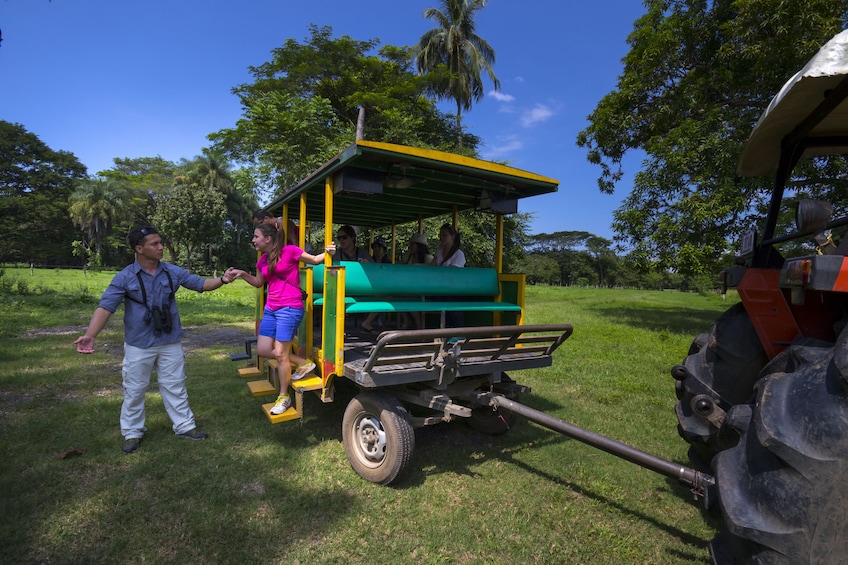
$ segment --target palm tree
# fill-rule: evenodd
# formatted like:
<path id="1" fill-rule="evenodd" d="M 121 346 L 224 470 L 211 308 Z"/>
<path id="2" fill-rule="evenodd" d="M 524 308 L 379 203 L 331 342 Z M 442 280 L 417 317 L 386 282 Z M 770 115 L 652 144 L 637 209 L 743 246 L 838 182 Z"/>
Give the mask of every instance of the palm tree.
<path id="1" fill-rule="evenodd" d="M 128 202 L 128 193 L 121 184 L 110 179 L 88 179 L 80 183 L 77 189 L 70 197 L 69 213 L 73 222 L 85 232 L 90 246 L 96 255 L 100 255 L 102 242 L 109 230 L 122 216 Z"/>
<path id="2" fill-rule="evenodd" d="M 480 73 L 485 70 L 494 84 L 494 90 L 500 90 L 500 83 L 494 73 L 492 66 L 495 61 L 495 52 L 487 42 L 475 33 L 475 13 L 484 8 L 489 0 L 441 0 L 441 9 L 429 8 L 423 12 L 424 17 L 437 22 L 437 27 L 426 32 L 421 36 L 414 55 L 419 73 L 438 72 L 442 66 L 447 70 L 447 76 L 438 82 L 434 90 L 439 97 L 453 99 L 457 106 L 456 122 L 461 144 L 462 133 L 461 126 L 461 112 L 470 110 L 473 102 L 479 102 L 485 94 Z"/>
<path id="3" fill-rule="evenodd" d="M 174 249 L 168 248 L 176 255 L 179 247 L 184 247 L 186 254 L 185 260 L 189 271 L 192 263 L 192 252 L 198 248 L 205 251 L 207 267 L 213 267 L 213 249 L 222 243 L 221 231 L 226 229 L 230 201 L 238 202 L 238 198 L 230 172 L 228 163 L 213 153 L 205 151 L 203 155 L 197 156 L 191 160 L 182 160 L 165 208 L 157 211 L 157 222 L 161 224 L 163 231 L 168 231 L 170 243 Z"/>

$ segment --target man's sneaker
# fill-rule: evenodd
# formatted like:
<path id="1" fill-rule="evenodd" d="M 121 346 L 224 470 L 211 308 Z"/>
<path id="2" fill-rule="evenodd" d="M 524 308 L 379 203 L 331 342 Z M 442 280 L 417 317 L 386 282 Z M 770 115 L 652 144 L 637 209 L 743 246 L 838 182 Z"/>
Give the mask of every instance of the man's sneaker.
<path id="1" fill-rule="evenodd" d="M 137 451 L 139 447 L 141 442 L 141 438 L 125 438 L 122 449 L 124 454 L 129 454 Z"/>
<path id="2" fill-rule="evenodd" d="M 315 363 L 308 359 L 304 364 L 298 366 L 292 375 L 291 378 L 292 381 L 299 380 L 306 376 L 309 373 L 314 370 L 316 366 Z"/>
<path id="3" fill-rule="evenodd" d="M 291 405 L 291 401 L 290 397 L 286 396 L 279 396 L 274 405 L 270 410 L 270 414 L 274 415 L 278 415 L 284 413 Z"/>
<path id="4" fill-rule="evenodd" d="M 182 433 L 176 434 L 177 437 L 180 438 L 192 440 L 203 440 L 207 438 L 208 434 L 204 432 L 200 431 L 195 428 Z"/>

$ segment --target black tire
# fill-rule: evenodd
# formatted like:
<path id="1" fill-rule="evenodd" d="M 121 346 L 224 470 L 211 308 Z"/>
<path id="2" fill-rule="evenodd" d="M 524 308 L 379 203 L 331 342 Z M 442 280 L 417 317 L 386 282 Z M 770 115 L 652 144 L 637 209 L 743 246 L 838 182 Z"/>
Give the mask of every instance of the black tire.
<path id="1" fill-rule="evenodd" d="M 408 413 L 401 403 L 389 394 L 366 392 L 358 395 L 349 402 L 344 414 L 342 428 L 343 442 L 348 459 L 353 469 L 362 477 L 371 482 L 383 485 L 390 485 L 402 476 L 411 458 L 414 447 L 414 431 L 410 422 Z"/>
<path id="2" fill-rule="evenodd" d="M 846 397 L 848 335 L 844 332 L 834 349 L 801 345 L 792 346 L 775 358 L 768 370 L 777 369 L 758 383 L 755 405 L 735 407 L 728 415 L 728 425 L 734 426 L 742 436 L 738 444 L 716 456 L 714 466 L 719 498 L 726 528 L 709 544 L 715 563 L 803 564 L 808 563 L 826 564 L 844 562 L 848 553 L 848 521 L 845 510 L 848 505 L 848 490 L 843 486 L 848 467 L 848 401 Z"/>
<path id="3" fill-rule="evenodd" d="M 507 410 L 503 410 L 499 408 L 493 408 L 489 406 L 478 406 L 473 408 L 467 422 L 472 429 L 485 434 L 495 436 L 502 435 L 509 431 L 517 422 L 518 416 Z M 519 398 L 519 394 L 515 389 L 510 389 L 509 385 L 515 383 L 505 372 L 501 377 L 501 383 L 505 384 L 503 392 L 504 396 L 509 399 L 517 402 Z M 494 391 L 499 392 L 496 384 Z"/>
<path id="4" fill-rule="evenodd" d="M 739 435 L 723 425 L 726 412 L 736 405 L 751 402 L 755 385 L 768 359 L 744 306 L 740 302 L 727 310 L 713 323 L 710 332 L 696 337 L 683 364 L 672 368 L 678 401 L 675 410 L 678 421 L 678 433 L 690 444 L 689 457 L 695 467 L 707 472 L 715 454 L 736 444 Z"/>

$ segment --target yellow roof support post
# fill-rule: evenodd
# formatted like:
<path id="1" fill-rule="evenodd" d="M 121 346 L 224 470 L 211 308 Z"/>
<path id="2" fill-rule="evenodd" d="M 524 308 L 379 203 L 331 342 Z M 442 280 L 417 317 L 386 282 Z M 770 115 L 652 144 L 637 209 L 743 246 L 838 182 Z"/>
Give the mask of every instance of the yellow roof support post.
<path id="1" fill-rule="evenodd" d="M 392 264 L 396 263 L 397 241 L 397 230 L 396 232 L 397 223 L 394 221 L 392 221 L 391 226 L 391 252 L 390 259 Z"/>
<path id="2" fill-rule="evenodd" d="M 503 214 L 496 214 L 496 235 L 494 255 L 494 267 L 498 275 L 500 281 L 503 270 L 503 252 L 504 218 Z M 496 311 L 493 315 L 493 323 L 496 325 L 501 325 L 501 313 Z M 500 286 L 498 295 L 495 300 L 500 303 L 503 299 L 503 288 Z"/>
<path id="3" fill-rule="evenodd" d="M 329 243 L 333 241 L 334 236 L 333 229 L 333 204 L 334 192 L 332 175 L 328 175 L 325 180 L 325 193 L 324 216 L 324 246 L 326 247 Z M 324 263 L 328 268 L 332 263 L 332 257 L 326 253 Z"/>
<path id="4" fill-rule="evenodd" d="M 329 322 L 328 308 L 323 308 L 322 333 L 322 348 L 325 361 L 331 358 L 333 366 L 333 374 L 343 374 L 344 326 L 344 294 L 343 289 L 344 273 L 342 269 L 340 280 L 337 309 L 334 328 Z M 324 244 L 325 248 L 333 239 L 334 193 L 333 175 L 327 175 L 325 179 L 324 220 Z M 329 254 L 325 254 L 325 270 L 323 294 L 328 297 L 327 285 L 330 278 L 329 269 L 332 265 L 332 258 Z M 328 385 L 329 371 L 323 371 L 324 386 Z"/>
<path id="5" fill-rule="evenodd" d="M 503 214 L 497 214 L 496 219 L 496 239 L 495 244 L 494 267 L 499 276 L 503 271 L 503 251 L 504 223 L 504 218 Z"/>
<path id="6" fill-rule="evenodd" d="M 304 268 L 305 272 L 305 280 L 308 297 L 304 305 L 305 310 L 304 315 L 306 327 L 305 338 L 305 351 L 300 355 L 308 359 L 313 359 L 314 339 L 313 294 L 314 296 L 313 273 L 311 268 Z M 307 203 L 306 192 L 300 194 L 298 221 L 298 233 L 297 244 L 301 249 L 305 249 L 305 241 L 306 207 Z M 287 221 L 286 226 L 292 225 L 289 219 Z M 287 214 L 287 205 L 284 209 Z"/>
<path id="7" fill-rule="evenodd" d="M 298 242 L 300 248 L 305 248 L 305 235 L 307 219 L 306 218 L 306 204 L 307 206 L 306 192 L 302 192 L 300 196 L 300 202 L 298 222 L 299 222 L 298 229 L 299 233 Z"/>
<path id="8" fill-rule="evenodd" d="M 290 234 L 288 232 L 290 223 L 289 219 L 288 208 L 288 203 L 283 205 L 283 206 L 279 224 L 278 229 L 284 231 L 285 235 L 285 240 L 282 245 L 287 245 L 289 241 Z M 299 268 L 302 267 L 299 263 Z"/>

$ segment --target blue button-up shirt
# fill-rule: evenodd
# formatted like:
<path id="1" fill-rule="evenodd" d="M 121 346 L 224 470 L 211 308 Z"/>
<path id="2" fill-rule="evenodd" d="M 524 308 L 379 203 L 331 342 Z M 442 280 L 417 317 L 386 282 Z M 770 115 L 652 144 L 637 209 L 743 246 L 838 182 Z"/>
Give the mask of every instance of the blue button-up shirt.
<path id="1" fill-rule="evenodd" d="M 201 293 L 204 279 L 177 266 L 160 262 L 155 275 L 150 275 L 137 261 L 117 273 L 100 299 L 99 307 L 114 313 L 123 300 L 124 304 L 124 323 L 125 343 L 140 348 L 146 348 L 173 343 L 182 340 L 183 333 L 176 301 L 172 295 L 182 286 Z M 160 332 L 156 335 L 150 311 L 154 306 L 170 310 L 172 321 L 171 333 Z M 141 272 L 141 279 L 145 286 L 147 301 L 143 306 L 144 299 L 137 274 Z M 173 283 L 172 289 L 164 269 L 166 269 Z"/>

